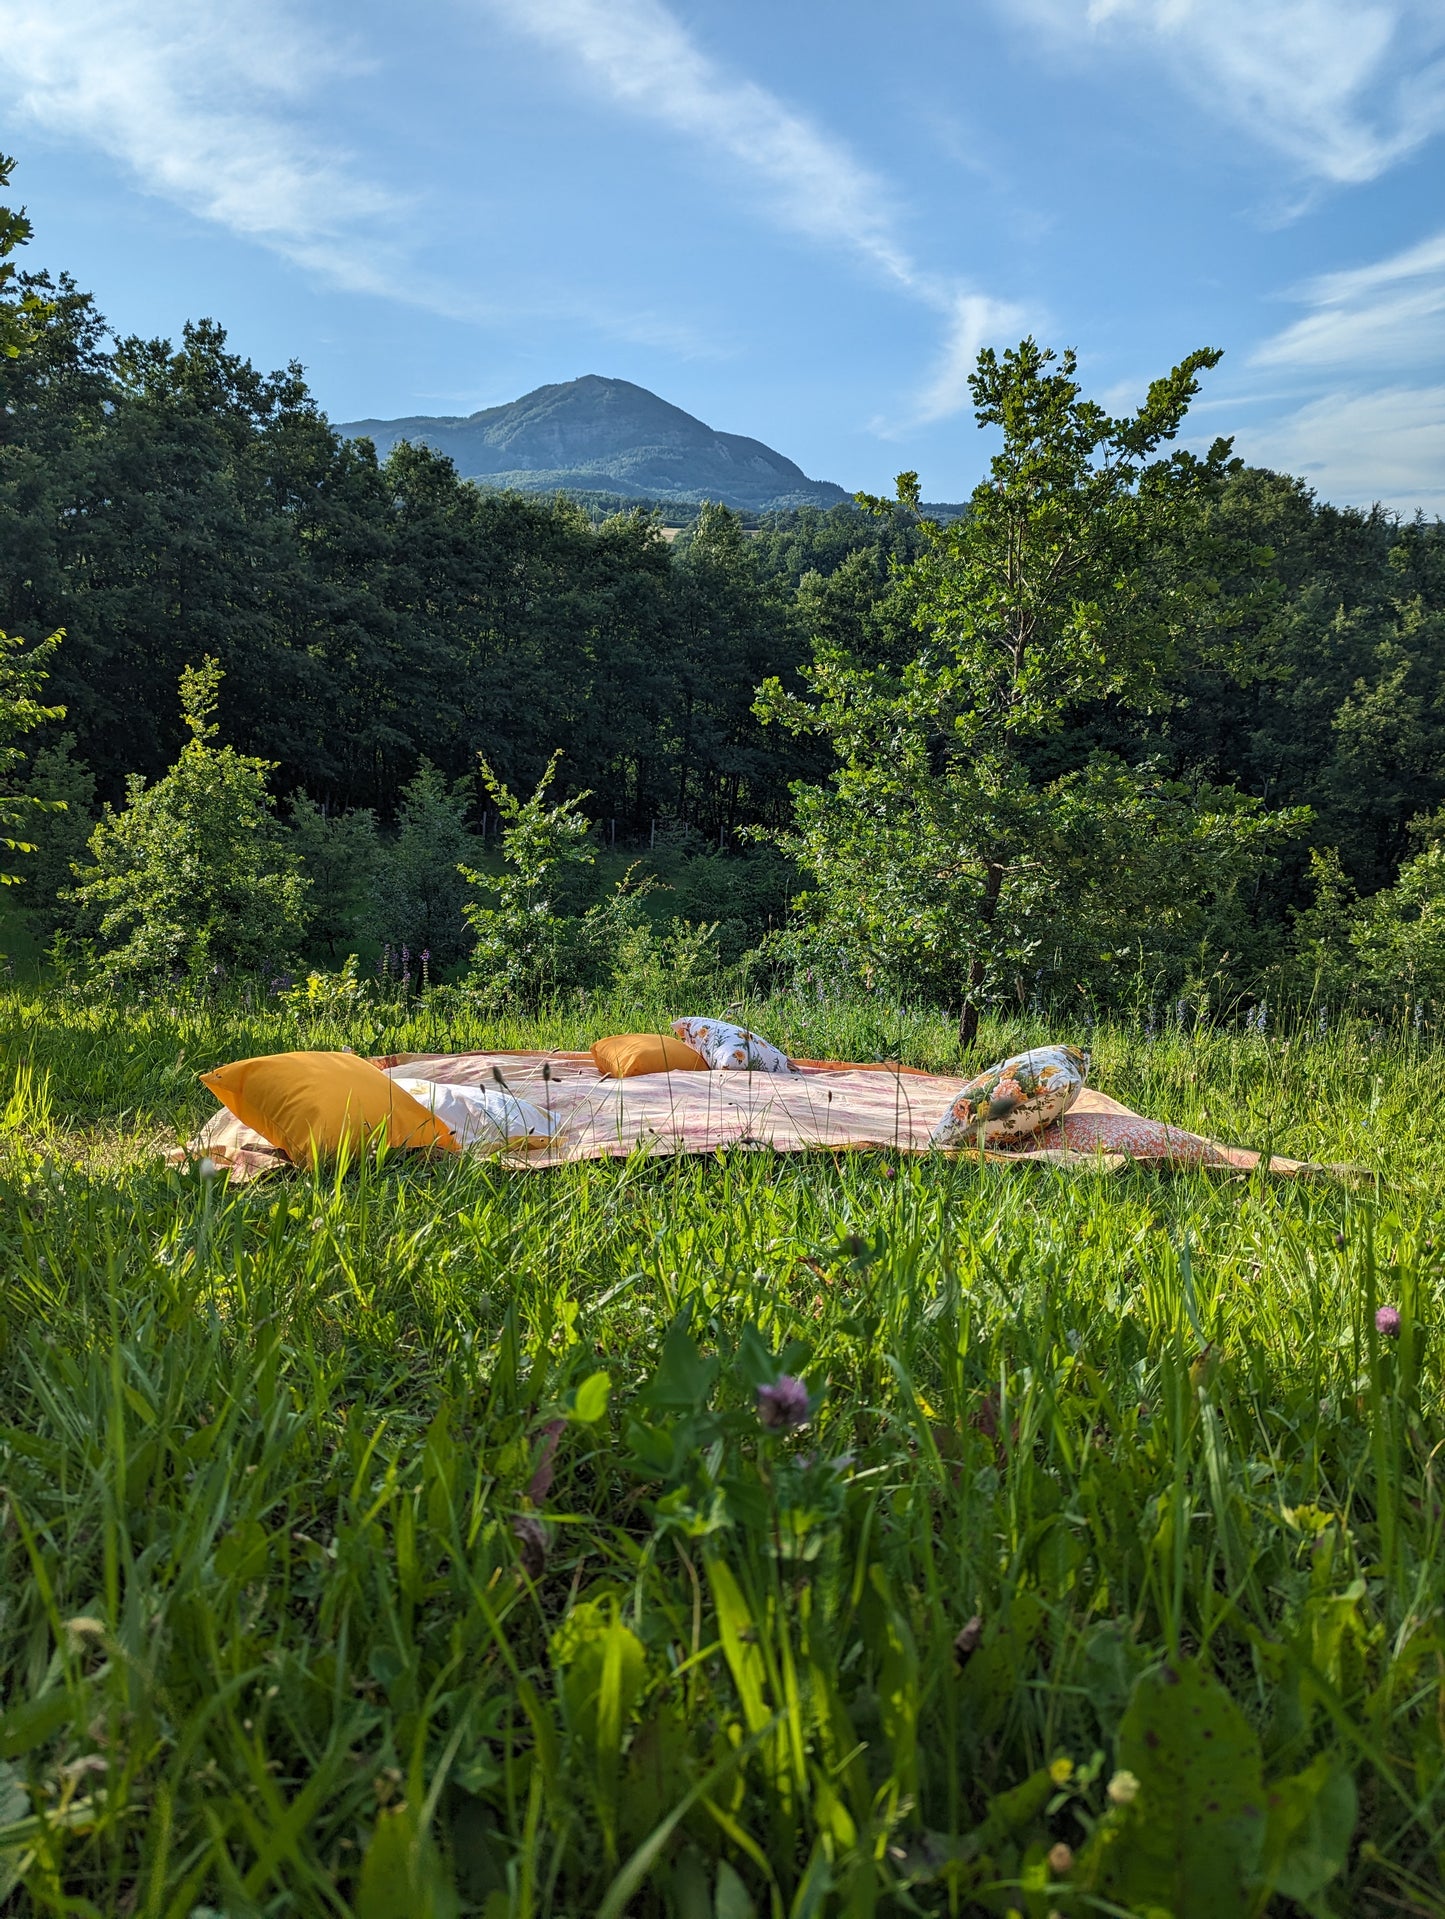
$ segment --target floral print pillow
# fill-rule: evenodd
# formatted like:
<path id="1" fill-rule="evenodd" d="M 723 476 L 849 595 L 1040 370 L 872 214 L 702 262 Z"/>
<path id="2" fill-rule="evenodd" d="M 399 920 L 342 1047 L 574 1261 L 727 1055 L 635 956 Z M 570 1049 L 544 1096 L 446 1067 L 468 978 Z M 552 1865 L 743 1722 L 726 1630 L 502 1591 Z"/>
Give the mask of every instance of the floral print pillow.
<path id="1" fill-rule="evenodd" d="M 770 1073 L 791 1073 L 796 1071 L 785 1053 L 748 1029 L 726 1021 L 703 1018 L 682 1018 L 672 1022 L 672 1029 L 678 1038 L 701 1054 L 709 1069 L 741 1069 Z"/>
<path id="2" fill-rule="evenodd" d="M 1053 1124 L 1071 1107 L 1085 1083 L 1087 1068 L 1086 1056 L 1077 1048 L 1061 1045 L 1035 1048 L 991 1066 L 963 1087 L 933 1131 L 932 1144 L 942 1147 L 966 1147 L 980 1144 L 991 1145 L 1021 1139 Z"/>

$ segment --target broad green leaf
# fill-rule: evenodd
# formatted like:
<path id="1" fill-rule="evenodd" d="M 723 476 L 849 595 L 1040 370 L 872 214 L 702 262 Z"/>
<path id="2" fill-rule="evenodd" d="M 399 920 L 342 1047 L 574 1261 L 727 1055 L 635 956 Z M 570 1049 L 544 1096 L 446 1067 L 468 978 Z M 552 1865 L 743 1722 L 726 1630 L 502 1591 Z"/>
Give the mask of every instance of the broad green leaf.
<path id="1" fill-rule="evenodd" d="M 1195 1661 L 1162 1662 L 1139 1677 L 1120 1729 L 1116 1764 L 1139 1780 L 1138 1796 L 1120 1818 L 1103 1823 L 1081 1861 L 1080 1883 L 1132 1909 L 1162 1908 L 1176 1919 L 1230 1919 L 1247 1912 L 1265 1835 L 1265 1803 L 1258 1739 L 1224 1687 Z"/>
<path id="2" fill-rule="evenodd" d="M 418 1816 L 406 1804 L 380 1812 L 363 1864 L 355 1905 L 356 1919 L 455 1919 L 461 1908 L 447 1870 L 430 1835 L 421 1831 Z"/>
<path id="3" fill-rule="evenodd" d="M 603 1418 L 609 1401 L 611 1384 L 610 1375 L 605 1371 L 600 1370 L 591 1374 L 577 1389 L 572 1410 L 572 1417 L 581 1423 L 594 1424 Z"/>
<path id="4" fill-rule="evenodd" d="M 1346 1864 L 1358 1814 L 1358 1799 L 1353 1779 L 1330 1754 L 1321 1754 L 1299 1774 L 1273 1783 L 1266 1790 L 1267 1823 L 1264 1866 L 1260 1876 L 1263 1889 L 1306 1904 L 1317 1897 Z"/>
<path id="5" fill-rule="evenodd" d="M 756 1908 L 740 1876 L 726 1860 L 719 1862 L 714 1899 L 714 1919 L 756 1919 Z"/>

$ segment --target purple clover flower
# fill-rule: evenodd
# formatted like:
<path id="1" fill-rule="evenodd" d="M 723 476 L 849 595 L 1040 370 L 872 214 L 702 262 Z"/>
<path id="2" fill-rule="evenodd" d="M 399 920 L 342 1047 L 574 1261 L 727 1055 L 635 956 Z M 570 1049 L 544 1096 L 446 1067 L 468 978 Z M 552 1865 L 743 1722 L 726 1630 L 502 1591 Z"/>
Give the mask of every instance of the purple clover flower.
<path id="1" fill-rule="evenodd" d="M 1401 1314 L 1395 1306 L 1385 1305 L 1379 1308 L 1375 1316 L 1375 1325 L 1378 1333 L 1389 1338 L 1398 1339 L 1401 1328 Z"/>
<path id="2" fill-rule="evenodd" d="M 760 1422 L 768 1431 L 783 1432 L 806 1424 L 810 1412 L 808 1392 L 804 1382 L 792 1376 L 784 1375 L 775 1383 L 759 1387 L 757 1391 L 757 1409 Z"/>

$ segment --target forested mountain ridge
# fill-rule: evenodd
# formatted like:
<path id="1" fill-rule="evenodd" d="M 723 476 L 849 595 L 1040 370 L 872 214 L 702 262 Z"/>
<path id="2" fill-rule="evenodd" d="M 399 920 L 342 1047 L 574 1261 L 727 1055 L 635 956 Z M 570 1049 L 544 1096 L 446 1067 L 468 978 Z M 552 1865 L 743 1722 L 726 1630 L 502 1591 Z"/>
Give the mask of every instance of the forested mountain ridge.
<path id="1" fill-rule="evenodd" d="M 543 386 L 513 402 L 465 416 L 353 421 L 338 426 L 344 436 L 370 439 L 382 457 L 404 440 L 450 457 L 461 477 L 528 491 L 605 490 L 645 500 L 714 501 L 742 510 L 774 510 L 805 505 L 832 506 L 850 498 L 839 485 L 809 479 L 799 466 L 754 438 L 716 431 L 675 405 L 628 381 L 589 375 L 565 383 Z"/>

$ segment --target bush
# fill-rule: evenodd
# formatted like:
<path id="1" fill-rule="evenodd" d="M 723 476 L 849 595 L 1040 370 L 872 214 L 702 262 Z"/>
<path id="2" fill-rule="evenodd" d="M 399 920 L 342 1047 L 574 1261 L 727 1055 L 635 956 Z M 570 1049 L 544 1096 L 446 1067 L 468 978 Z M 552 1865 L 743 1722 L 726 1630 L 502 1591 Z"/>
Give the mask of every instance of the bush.
<path id="1" fill-rule="evenodd" d="M 401 794 L 396 836 L 382 851 L 374 892 L 377 929 L 382 937 L 417 954 L 428 952 L 434 971 L 456 964 L 466 953 L 464 910 L 469 893 L 461 869 L 475 858 L 478 844 L 466 821 L 471 805 L 471 782 L 465 777 L 451 784 L 435 765 L 423 759 L 417 773 Z"/>
<path id="2" fill-rule="evenodd" d="M 579 915 L 556 911 L 560 889 L 569 870 L 591 866 L 597 857 L 591 824 L 580 808 L 588 793 L 548 806 L 545 799 L 561 756 L 555 752 L 532 795 L 524 801 L 512 794 L 483 759 L 482 777 L 503 822 L 501 836 L 502 872 L 496 876 L 463 866 L 465 883 L 491 897 L 491 904 L 471 900 L 463 909 L 475 939 L 468 979 L 490 1003 L 534 1009 L 557 992 L 610 981 L 626 944 L 644 936 L 640 905 L 653 882 L 634 884 L 631 869 L 608 896 Z"/>
<path id="3" fill-rule="evenodd" d="M 297 951 L 306 926 L 306 883 L 274 815 L 266 780 L 274 764 L 214 745 L 213 714 L 223 670 L 208 656 L 199 668 L 185 668 L 180 681 L 182 714 L 191 735 L 174 767 L 151 787 L 137 774 L 127 782 L 127 803 L 119 813 L 107 806 L 88 843 L 92 861 L 72 895 L 85 931 L 93 930 L 104 948 L 100 969 L 111 976 L 150 976 L 183 970 L 194 977 L 218 971 L 272 969 Z"/>
<path id="4" fill-rule="evenodd" d="M 28 830 L 35 848 L 25 867 L 23 904 L 26 918 L 36 935 L 46 936 L 70 926 L 75 914 L 68 897 L 78 863 L 82 861 L 94 826 L 95 777 L 85 763 L 74 756 L 75 736 L 67 732 L 56 742 L 36 750 L 26 784 L 27 794 L 42 804 Z"/>
<path id="5" fill-rule="evenodd" d="M 309 940 L 313 949 L 322 948 L 332 956 L 352 942 L 372 937 L 376 915 L 375 891 L 380 863 L 375 817 L 369 809 L 329 814 L 299 790 L 290 800 L 292 843 L 308 886 Z"/>

